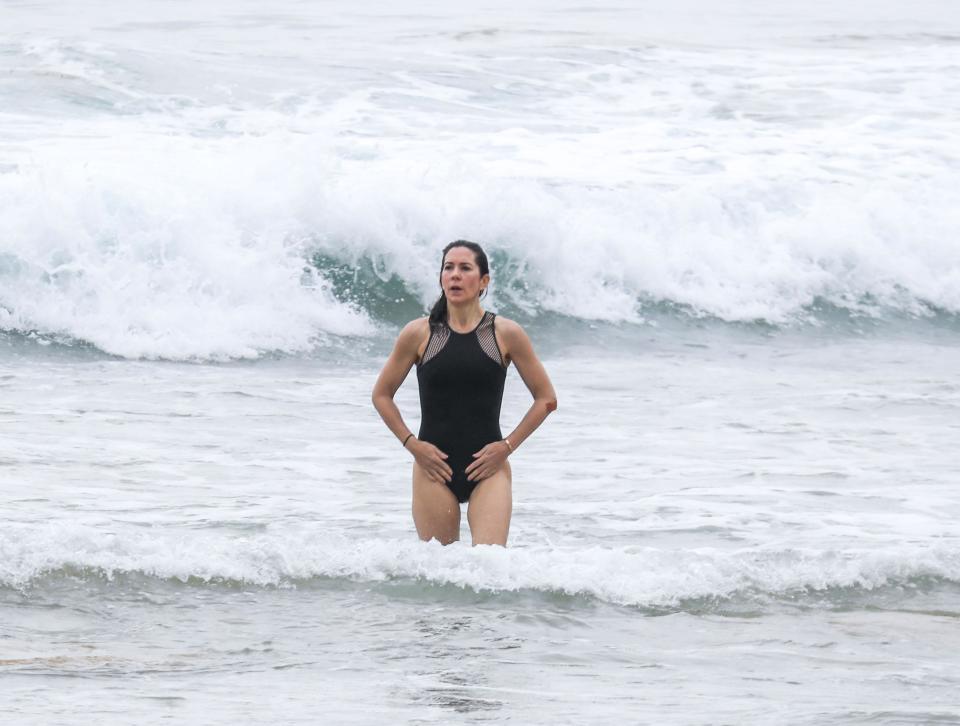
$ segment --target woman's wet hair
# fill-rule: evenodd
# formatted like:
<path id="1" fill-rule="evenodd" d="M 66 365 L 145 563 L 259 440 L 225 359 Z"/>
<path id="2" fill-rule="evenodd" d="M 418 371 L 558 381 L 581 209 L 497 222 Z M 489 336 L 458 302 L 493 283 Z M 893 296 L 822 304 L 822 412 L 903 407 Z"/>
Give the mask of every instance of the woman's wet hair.
<path id="1" fill-rule="evenodd" d="M 475 262 L 480 271 L 481 277 L 489 274 L 489 268 L 488 259 L 482 247 L 477 243 L 465 240 L 457 240 L 450 243 L 443 249 L 441 261 L 441 276 L 447 254 L 452 248 L 461 247 L 469 249 L 474 253 Z M 447 318 L 447 301 L 444 290 L 431 309 L 429 320 L 430 326 L 445 323 Z"/>

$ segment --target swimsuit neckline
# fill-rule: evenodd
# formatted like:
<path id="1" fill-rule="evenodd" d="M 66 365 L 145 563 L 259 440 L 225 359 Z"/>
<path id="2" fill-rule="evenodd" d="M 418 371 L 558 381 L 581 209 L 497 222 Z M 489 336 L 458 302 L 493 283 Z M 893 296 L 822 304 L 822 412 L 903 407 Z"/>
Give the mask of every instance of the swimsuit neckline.
<path id="1" fill-rule="evenodd" d="M 473 329 L 467 332 L 460 332 L 454 329 L 450 326 L 449 321 L 445 321 L 445 327 L 453 333 L 457 335 L 470 335 L 476 333 L 480 326 L 486 318 L 489 312 L 485 311 L 476 325 Z"/>

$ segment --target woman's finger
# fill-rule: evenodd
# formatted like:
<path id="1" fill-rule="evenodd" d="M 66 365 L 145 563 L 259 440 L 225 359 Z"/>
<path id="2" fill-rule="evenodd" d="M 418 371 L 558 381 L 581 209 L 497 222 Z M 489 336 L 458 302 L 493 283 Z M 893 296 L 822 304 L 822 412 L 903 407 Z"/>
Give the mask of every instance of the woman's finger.
<path id="1" fill-rule="evenodd" d="M 428 463 L 431 468 L 438 472 L 443 472 L 452 474 L 452 470 L 446 462 L 438 456 L 430 456 L 428 459 Z M 437 450 L 436 454 L 442 455 L 442 453 Z"/>
<path id="2" fill-rule="evenodd" d="M 485 461 L 484 459 L 477 459 L 468 466 L 465 471 L 469 479 L 475 476 L 478 470 L 484 465 Z"/>
<path id="3" fill-rule="evenodd" d="M 435 463 L 439 466 L 439 468 L 448 474 L 452 476 L 452 470 L 445 460 L 449 457 L 444 453 L 438 449 L 436 449 L 436 453 L 438 457 L 434 459 Z"/>
<path id="4" fill-rule="evenodd" d="M 423 460 L 419 462 L 427 474 L 430 480 L 440 482 L 445 482 L 446 478 L 444 470 L 450 467 L 441 460 L 432 456 L 426 456 Z"/>

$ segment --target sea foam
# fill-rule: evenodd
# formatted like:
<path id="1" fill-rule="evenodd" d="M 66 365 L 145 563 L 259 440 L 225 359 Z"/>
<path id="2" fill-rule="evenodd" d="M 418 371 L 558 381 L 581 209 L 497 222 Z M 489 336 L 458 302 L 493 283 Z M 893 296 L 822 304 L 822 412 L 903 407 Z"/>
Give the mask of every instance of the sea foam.
<path id="1" fill-rule="evenodd" d="M 481 241 L 494 257 L 491 307 L 532 316 L 549 312 L 581 320 L 643 325 L 651 303 L 696 316 L 788 326 L 815 320 L 819 305 L 877 318 L 960 314 L 960 214 L 955 111 L 958 92 L 942 69 L 955 62 L 956 46 L 923 33 L 890 36 L 845 19 L 860 35 L 795 34 L 786 9 L 764 18 L 771 28 L 728 28 L 698 40 L 660 28 L 630 4 L 585 15 L 583 35 L 571 40 L 566 26 L 551 14 L 504 5 L 487 10 L 490 32 L 463 32 L 457 13 L 364 20 L 365 26 L 318 30 L 307 20 L 263 38 L 256 24 L 238 26 L 222 6 L 204 6 L 156 45 L 163 22 L 113 31 L 108 17 L 72 34 L 23 30 L 0 59 L 5 129 L 0 142 L 0 328 L 89 343 L 109 353 L 131 358 L 222 359 L 307 351 L 338 335 L 370 336 L 400 321 L 365 303 L 316 259 L 346 270 L 375 270 L 382 304 L 404 297 L 404 317 L 419 314 L 437 295 L 438 250 L 451 239 Z M 877 11 L 896 14 L 903 28 L 913 22 L 892 4 Z M 205 28 L 218 28 L 220 46 L 210 51 Z M 940 13 L 935 3 L 921 9 L 927 19 Z M 250 56 L 250 34 L 257 36 L 258 55 Z M 84 25 L 58 16 L 47 23 Z"/>
<path id="2" fill-rule="evenodd" d="M 124 138 L 104 147 L 57 144 L 36 159 L 35 166 L 0 175 L 0 326 L 7 330 L 33 331 L 83 340 L 113 354 L 129 357 L 211 359 L 256 356 L 265 351 L 302 352 L 329 335 L 371 335 L 377 330 L 377 315 L 333 294 L 324 270 L 312 265 L 318 253 L 349 267 L 366 263 L 386 281 L 396 277 L 422 310 L 435 297 L 439 247 L 449 239 L 472 238 L 484 243 L 495 259 L 492 305 L 613 322 L 642 323 L 644 302 L 669 302 L 697 315 L 787 325 L 807 317 L 818 300 L 864 315 L 960 313 L 960 249 L 952 232 L 960 227 L 948 174 L 938 184 L 915 188 L 897 179 L 870 190 L 799 181 L 789 184 L 758 179 L 735 188 L 715 180 L 695 180 L 675 190 L 555 188 L 533 179 L 495 180 L 481 170 L 448 163 L 398 165 L 390 162 L 346 162 L 319 140 L 301 141 L 280 133 L 272 137 L 233 139 L 202 143 Z"/>
<path id="3" fill-rule="evenodd" d="M 743 596 L 779 597 L 841 589 L 870 590 L 890 586 L 913 587 L 918 580 L 938 579 L 960 584 L 960 550 L 943 546 L 914 545 L 910 547 L 832 550 L 763 548 L 726 551 L 709 548 L 670 550 L 647 547 L 559 547 L 538 545 L 504 548 L 485 546 L 470 548 L 460 543 L 446 547 L 413 539 L 356 541 L 343 537 L 332 537 L 307 528 L 269 528 L 264 533 L 245 534 L 152 527 L 149 532 L 129 530 L 109 532 L 81 525 L 27 527 L 9 527 L 0 536 L 0 583 L 7 587 L 27 588 L 45 579 L 68 575 L 110 580 L 129 573 L 202 585 L 239 583 L 260 586 L 294 587 L 315 579 L 339 579 L 370 583 L 399 580 L 414 580 L 433 585 L 452 585 L 479 592 L 537 591 L 550 594 L 589 597 L 620 605 L 648 607 L 674 607 L 688 601 Z"/>

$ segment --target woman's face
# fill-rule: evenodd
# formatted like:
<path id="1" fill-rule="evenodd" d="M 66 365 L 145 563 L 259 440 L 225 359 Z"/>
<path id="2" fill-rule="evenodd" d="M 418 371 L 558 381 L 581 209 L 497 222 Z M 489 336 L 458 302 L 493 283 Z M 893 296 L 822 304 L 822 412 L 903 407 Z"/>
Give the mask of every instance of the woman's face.
<path id="1" fill-rule="evenodd" d="M 453 247 L 447 252 L 441 271 L 441 285 L 449 303 L 454 303 L 471 301 L 478 298 L 481 292 L 489 283 L 489 275 L 482 276 L 473 252 L 467 247 Z"/>

